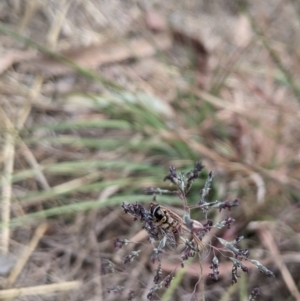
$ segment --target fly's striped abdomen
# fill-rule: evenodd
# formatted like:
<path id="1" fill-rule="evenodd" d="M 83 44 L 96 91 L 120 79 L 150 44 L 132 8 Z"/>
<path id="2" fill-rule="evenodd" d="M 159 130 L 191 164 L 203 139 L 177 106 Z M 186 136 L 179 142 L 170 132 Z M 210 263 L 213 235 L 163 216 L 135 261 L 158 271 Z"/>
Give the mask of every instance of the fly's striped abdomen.
<path id="1" fill-rule="evenodd" d="M 158 204 L 151 203 L 151 208 L 150 210 L 151 214 L 158 226 L 167 231 L 177 232 L 177 229 L 182 221 L 180 217 L 171 212 L 167 209 L 163 207 Z"/>
<path id="2" fill-rule="evenodd" d="M 194 242 L 195 250 L 199 251 L 203 248 L 203 244 L 201 240 L 197 236 L 195 230 L 203 227 L 201 223 L 193 220 L 192 227 L 188 228 L 186 224 L 184 223 L 183 219 L 173 212 L 165 207 L 155 203 L 150 203 L 150 212 L 154 222 L 157 227 L 162 232 L 166 235 L 173 244 L 175 243 L 174 233 L 183 233 L 181 232 L 189 233 L 192 237 L 192 241 Z"/>

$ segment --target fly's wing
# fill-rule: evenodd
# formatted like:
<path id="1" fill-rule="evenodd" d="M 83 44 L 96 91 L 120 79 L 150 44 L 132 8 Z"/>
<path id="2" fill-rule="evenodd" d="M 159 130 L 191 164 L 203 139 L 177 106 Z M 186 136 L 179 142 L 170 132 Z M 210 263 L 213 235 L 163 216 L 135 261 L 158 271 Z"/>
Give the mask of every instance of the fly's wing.
<path id="1" fill-rule="evenodd" d="M 191 247 L 194 248 L 199 251 L 203 252 L 206 248 L 203 242 L 197 237 L 196 233 L 192 233 L 190 229 L 185 225 L 187 224 L 181 224 L 180 228 L 179 229 L 180 235 L 181 233 L 183 237 L 188 238 L 189 236 L 190 243 L 192 243 Z M 202 226 L 203 225 L 198 222 L 200 226 L 201 225 Z"/>
<path id="2" fill-rule="evenodd" d="M 168 232 L 161 229 L 162 236 L 166 237 L 166 246 L 172 251 L 174 251 L 175 250 L 177 245 L 175 237 L 173 232 Z"/>

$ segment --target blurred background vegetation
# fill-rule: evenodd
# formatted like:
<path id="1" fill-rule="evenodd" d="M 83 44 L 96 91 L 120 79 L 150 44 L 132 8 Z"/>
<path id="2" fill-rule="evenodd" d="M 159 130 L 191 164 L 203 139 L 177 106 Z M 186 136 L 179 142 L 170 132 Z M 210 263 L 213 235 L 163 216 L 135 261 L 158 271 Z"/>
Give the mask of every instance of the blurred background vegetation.
<path id="1" fill-rule="evenodd" d="M 201 184 L 211 169 L 215 176 L 211 200 L 240 200 L 240 206 L 227 213 L 237 221 L 225 239 L 232 240 L 238 235 L 245 235 L 245 245 L 253 256 L 269 267 L 277 275 L 275 280 L 262 277 L 255 269 L 230 288 L 230 268 L 225 261 L 220 263 L 220 282 L 206 281 L 206 300 L 245 300 L 255 286 L 261 286 L 261 300 L 299 300 L 300 262 L 299 248 L 300 140 L 300 2 L 296 0 L 240 1 L 214 1 L 53 0 L 1 0 L 0 5 L 0 107 L 2 177 L 1 184 L 1 217 L 0 298 L 22 300 L 145 300 L 153 277 L 153 268 L 149 262 L 146 236 L 141 227 L 121 211 L 121 202 L 151 202 L 151 197 L 142 194 L 148 186 L 169 188 L 169 184 L 162 181 L 170 165 L 187 172 L 199 158 L 207 169 L 188 197 L 191 205 L 198 201 Z M 167 297 L 157 294 L 157 300 L 201 300 L 200 287 L 193 293 L 199 267 L 191 264 L 175 290 Z M 125 251 L 114 252 L 113 241 L 118 236 L 137 242 L 129 248 L 145 248 L 139 263 L 128 272 L 122 266 L 121 259 Z M 158 200 L 183 213 L 183 208 L 179 198 L 158 196 Z M 105 275 L 100 271 L 106 258 L 117 264 L 116 273 Z M 107 293 L 107 288 L 122 284 L 126 290 L 121 294 Z M 205 276 L 209 273 L 211 253 L 203 261 Z M 178 263 L 171 259 L 163 270 L 170 273 Z M 202 216 L 193 210 L 193 217 L 201 221 Z M 130 299 L 130 288 L 138 297 Z"/>

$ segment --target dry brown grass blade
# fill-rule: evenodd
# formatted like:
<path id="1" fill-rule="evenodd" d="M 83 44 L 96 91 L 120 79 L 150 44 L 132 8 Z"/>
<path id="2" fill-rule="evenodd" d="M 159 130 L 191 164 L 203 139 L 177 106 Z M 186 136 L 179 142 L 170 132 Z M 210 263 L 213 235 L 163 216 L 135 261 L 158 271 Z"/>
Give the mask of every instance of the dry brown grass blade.
<path id="1" fill-rule="evenodd" d="M 50 186 L 43 172 L 42 173 L 42 168 L 39 164 L 31 151 L 26 144 L 22 141 L 20 147 L 21 145 L 21 149 L 26 160 L 33 170 L 34 170 L 36 179 L 44 190 L 50 189 Z"/>
<path id="2" fill-rule="evenodd" d="M 41 185 L 44 189 L 49 189 L 50 187 L 44 174 L 42 173 L 40 165 L 39 165 L 34 156 L 30 150 L 27 146 L 21 139 L 19 136 L 18 138 L 20 141 L 21 150 L 23 151 L 23 154 L 26 160 L 33 169 L 35 171 L 35 175 L 37 180 Z M 3 110 L 1 112 L 2 116 L 7 124 L 9 124 L 10 130 L 16 132 L 16 128 L 19 130 L 21 129 L 26 121 L 28 116 L 29 116 L 31 109 L 31 105 L 28 106 L 24 108 L 23 114 L 20 116 L 15 129 L 15 127 L 9 119 L 6 114 Z M 38 94 L 40 89 L 40 85 L 42 84 L 42 80 L 39 76 L 33 88 L 30 93 L 31 93 L 32 101 L 36 98 Z"/>
<path id="3" fill-rule="evenodd" d="M 64 1 L 60 1 L 59 7 L 57 11 L 57 13 L 54 19 L 53 20 L 51 27 L 48 33 L 47 41 L 50 48 L 53 49 L 55 48 L 57 43 L 58 39 L 63 23 L 65 20 L 66 16 L 71 4 L 72 0 L 62 0 Z"/>
<path id="4" fill-rule="evenodd" d="M 19 33 L 23 33 L 23 32 L 26 28 L 29 22 L 31 21 L 32 17 L 35 13 L 41 4 L 39 0 L 32 0 L 28 2 L 27 2 L 25 6 L 25 12 L 19 27 Z"/>
<path id="5" fill-rule="evenodd" d="M 254 226 L 259 235 L 261 241 L 269 251 L 272 256 L 273 261 L 277 266 L 287 287 L 290 292 L 295 298 L 298 301 L 300 301 L 300 294 L 298 290 L 297 286 L 290 272 L 287 267 L 282 258 L 279 250 L 277 246 L 274 238 L 271 232 L 268 228 L 268 224 L 263 222 L 259 223 L 252 224 L 252 228 Z"/>
<path id="6" fill-rule="evenodd" d="M 75 49 L 73 48 L 63 52 L 61 54 L 77 65 L 81 66 L 81 67 L 94 69 L 102 65 L 107 64 L 121 62 L 133 58 L 139 58 L 154 55 L 158 50 L 163 51 L 169 49 L 172 44 L 171 37 L 167 34 L 161 34 L 153 36 L 154 43 L 142 38 L 136 39 L 128 42 L 127 45 L 122 41 L 114 42 L 108 42 L 103 44 L 86 47 L 83 47 Z M 74 72 L 74 70 L 65 65 L 61 62 L 53 59 L 44 55 L 42 55 L 23 64 L 22 68 L 33 71 L 40 71 L 47 75 L 62 75 Z"/>
<path id="7" fill-rule="evenodd" d="M 1 74 L 11 67 L 14 64 L 21 62 L 25 60 L 29 60 L 34 58 L 35 57 L 35 53 L 32 51 L 23 51 L 14 50 L 10 51 L 1 55 L 0 62 L 0 74 Z"/>
<path id="8" fill-rule="evenodd" d="M 11 184 L 13 170 L 15 150 L 15 140 L 18 135 L 18 131 L 23 127 L 31 111 L 31 101 L 29 104 L 24 106 L 22 111 L 17 121 L 15 126 L 1 107 L 0 112 L 2 119 L 4 123 L 5 133 L 5 142 L 3 160 L 4 167 L 3 171 L 2 182 L 3 183 L 2 190 L 2 221 L 3 225 L 1 239 L 1 245 L 2 251 L 5 255 L 8 252 L 10 231 L 9 226 L 11 201 L 12 189 Z M 39 80 L 34 84 L 34 89 L 32 90 L 31 95 L 34 99 L 40 87 Z"/>
<path id="9" fill-rule="evenodd" d="M 258 204 L 262 204 L 264 202 L 266 194 L 266 184 L 262 176 L 258 173 L 255 172 L 251 174 L 250 177 L 253 181 L 257 188 L 256 199 L 256 200 Z"/>
<path id="10" fill-rule="evenodd" d="M 5 255 L 8 251 L 9 245 L 10 230 L 9 226 L 10 216 L 11 198 L 12 192 L 12 175 L 13 171 L 15 150 L 14 141 L 14 136 L 12 131 L 8 129 L 8 125 L 6 128 L 5 138 L 4 155 L 3 154 L 4 160 L 4 165 L 2 179 L 2 202 L 1 206 L 2 216 L 2 221 L 3 225 L 1 239 L 1 250 Z"/>
<path id="11" fill-rule="evenodd" d="M 33 196 L 23 201 L 19 202 L 19 206 L 20 205 L 24 208 L 28 207 L 29 206 L 38 204 L 43 202 L 58 195 L 66 193 L 71 191 L 81 186 L 92 182 L 99 178 L 99 176 L 103 173 L 101 172 L 95 172 L 84 176 L 56 186 L 51 188 L 47 190 L 45 190 L 45 194 L 41 195 Z"/>
<path id="12" fill-rule="evenodd" d="M 14 283 L 27 262 L 32 253 L 35 249 L 39 241 L 43 236 L 45 232 L 47 229 L 47 224 L 42 223 L 44 224 L 39 225 L 34 234 L 34 235 L 29 244 L 19 258 L 16 264 L 10 274 L 8 278 L 8 284 L 7 282 L 8 287 L 11 287 Z"/>
<path id="13" fill-rule="evenodd" d="M 43 295 L 51 293 L 61 292 L 70 290 L 77 289 L 81 286 L 81 282 L 79 281 L 71 281 L 69 282 L 65 282 L 53 284 L 36 286 L 23 288 L 19 288 L 3 290 L 0 291 L 0 300 L 26 296 L 33 295 Z"/>
<path id="14" fill-rule="evenodd" d="M 4 165 L 2 179 L 2 202 L 1 206 L 2 212 L 2 221 L 3 225 L 1 239 L 1 245 L 2 251 L 5 255 L 8 252 L 10 231 L 9 227 L 10 215 L 11 200 L 12 190 L 11 184 L 13 170 L 14 166 L 15 146 L 15 141 L 17 134 L 12 122 L 6 114 L 4 110 L 0 107 L 0 112 L 2 119 L 4 123 L 5 133 L 5 142 L 3 154 L 3 163 Z M 30 111 L 26 106 L 23 111 L 17 124 L 18 130 L 22 128 L 27 118 Z"/>

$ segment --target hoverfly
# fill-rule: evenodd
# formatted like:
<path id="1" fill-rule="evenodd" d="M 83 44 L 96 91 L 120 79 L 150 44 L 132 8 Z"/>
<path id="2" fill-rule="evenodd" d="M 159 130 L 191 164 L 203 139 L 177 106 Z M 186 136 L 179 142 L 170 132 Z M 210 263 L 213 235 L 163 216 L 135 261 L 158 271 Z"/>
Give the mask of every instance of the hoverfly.
<path id="1" fill-rule="evenodd" d="M 201 240 L 196 235 L 195 231 L 199 230 L 203 228 L 202 224 L 194 220 L 191 220 L 192 224 L 192 230 L 190 230 L 181 217 L 176 214 L 169 209 L 159 204 L 155 203 L 150 203 L 150 212 L 157 228 L 167 237 L 167 243 L 173 250 L 176 245 L 176 241 L 174 236 L 175 232 L 180 234 L 183 232 L 190 234 L 192 236 L 192 240 L 189 243 L 190 247 L 193 242 L 195 251 L 199 251 L 203 248 L 203 244 Z"/>

